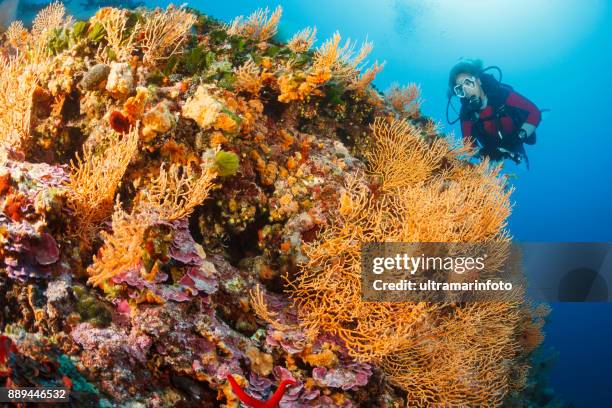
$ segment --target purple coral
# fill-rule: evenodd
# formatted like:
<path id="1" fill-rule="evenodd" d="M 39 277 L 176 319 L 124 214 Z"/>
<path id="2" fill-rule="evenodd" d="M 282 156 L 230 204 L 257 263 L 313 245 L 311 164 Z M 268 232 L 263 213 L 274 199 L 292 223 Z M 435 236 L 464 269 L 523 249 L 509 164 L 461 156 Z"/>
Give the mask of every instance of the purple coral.
<path id="1" fill-rule="evenodd" d="M 1 167 L 5 175 L 7 187 L 3 189 L 2 195 L 6 195 L 6 201 L 11 196 L 19 195 L 18 217 L 12 218 L 0 212 L 0 224 L 4 226 L 3 249 L 5 256 L 0 262 L 5 264 L 8 276 L 22 282 L 30 278 L 48 278 L 61 257 L 59 247 L 48 226 L 47 218 L 56 218 L 62 215 L 65 192 L 62 188 L 63 183 L 68 179 L 63 167 L 44 164 L 21 163 L 8 160 Z"/>
<path id="2" fill-rule="evenodd" d="M 152 280 L 145 279 L 141 274 L 142 263 L 128 270 L 113 277 L 112 281 L 117 284 L 124 283 L 131 287 L 141 291 L 145 288 L 165 300 L 184 302 L 190 300 L 201 292 L 209 295 L 214 293 L 218 290 L 217 272 L 214 265 L 202 257 L 206 256 L 202 250 L 198 251 L 197 244 L 189 232 L 187 219 L 182 219 L 166 225 L 171 226 L 173 237 L 169 251 L 169 255 L 176 265 L 184 270 L 182 277 L 175 283 L 166 283 L 170 275 L 161 271 L 157 272 Z M 137 297 L 139 293 L 132 291 L 132 296 Z"/>
<path id="3" fill-rule="evenodd" d="M 371 367 L 367 364 L 354 363 L 344 367 L 333 368 L 317 367 L 313 369 L 313 378 L 320 384 L 324 386 L 339 388 L 346 390 L 355 389 L 366 385 L 367 384 L 372 373 Z"/>

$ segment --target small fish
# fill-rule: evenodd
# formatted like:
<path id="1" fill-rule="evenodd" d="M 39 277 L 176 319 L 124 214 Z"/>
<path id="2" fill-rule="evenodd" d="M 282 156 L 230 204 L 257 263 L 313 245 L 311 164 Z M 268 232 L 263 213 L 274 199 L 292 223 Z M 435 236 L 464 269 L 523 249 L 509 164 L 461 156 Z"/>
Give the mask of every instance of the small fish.
<path id="1" fill-rule="evenodd" d="M 252 397 L 245 392 L 239 385 L 232 375 L 228 374 L 227 378 L 231 385 L 233 391 L 243 403 L 252 408 L 276 408 L 278 405 L 285 391 L 286 386 L 296 384 L 295 380 L 283 380 L 275 392 L 270 399 L 266 401 L 262 401 Z"/>

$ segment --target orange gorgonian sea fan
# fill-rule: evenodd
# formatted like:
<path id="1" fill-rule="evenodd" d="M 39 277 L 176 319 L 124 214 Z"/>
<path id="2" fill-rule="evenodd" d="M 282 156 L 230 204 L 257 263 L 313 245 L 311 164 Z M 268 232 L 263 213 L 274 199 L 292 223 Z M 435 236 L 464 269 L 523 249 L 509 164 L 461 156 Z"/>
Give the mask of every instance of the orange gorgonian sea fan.
<path id="1" fill-rule="evenodd" d="M 240 91 L 244 91 L 254 95 L 258 95 L 263 85 L 263 82 L 260 70 L 256 63 L 249 59 L 242 65 L 234 70 L 235 76 L 236 77 L 235 84 L 236 89 Z"/>
<path id="2" fill-rule="evenodd" d="M 0 64 L 3 70 L 0 76 L 0 103 L 3 107 L 0 111 L 0 144 L 20 150 L 26 150 L 31 130 L 31 116 L 34 92 L 38 81 L 37 75 L 32 71 L 25 58 L 20 55 L 6 58 L 0 54 Z"/>
<path id="3" fill-rule="evenodd" d="M 292 51 L 298 53 L 304 52 L 308 51 L 316 40 L 316 35 L 317 31 L 316 27 L 312 28 L 308 27 L 296 33 L 287 43 L 287 47 Z"/>
<path id="4" fill-rule="evenodd" d="M 112 215 L 112 232 L 103 231 L 101 234 L 104 241 L 104 245 L 100 250 L 99 255 L 94 255 L 93 264 L 89 267 L 87 271 L 90 276 L 88 283 L 96 286 L 100 286 L 108 279 L 137 266 L 140 261 L 142 254 L 142 246 L 146 229 L 151 223 L 151 215 L 144 212 L 138 212 L 126 213 L 118 203 Z"/>
<path id="5" fill-rule="evenodd" d="M 68 26 L 73 22 L 72 18 L 66 15 L 66 10 L 62 3 L 54 2 L 41 10 L 33 20 L 31 32 L 28 32 L 20 21 L 13 22 L 8 28 L 6 35 L 7 42 L 14 48 L 15 54 L 11 56 L 0 55 L 0 63 L 2 70 L 0 77 L 0 123 L 0 145 L 13 148 L 24 152 L 28 150 L 32 125 L 32 111 L 34 94 L 40 80 L 41 73 L 47 66 L 49 55 L 47 47 L 47 39 L 52 30 Z"/>
<path id="6" fill-rule="evenodd" d="M 228 33 L 228 34 L 241 36 L 256 41 L 266 41 L 276 34 L 278 25 L 282 14 L 282 7 L 278 6 L 268 18 L 269 11 L 268 8 L 262 9 L 258 9 L 246 18 L 243 16 L 236 17 L 230 24 L 225 27 Z"/>
<path id="7" fill-rule="evenodd" d="M 152 180 L 150 184 L 137 196 L 136 206 L 158 215 L 159 219 L 167 221 L 173 221 L 188 216 L 196 206 L 201 204 L 208 197 L 209 193 L 214 186 L 213 180 L 217 177 L 217 173 L 212 162 L 207 161 L 200 168 L 199 172 L 194 171 L 189 164 L 185 166 L 172 164 L 167 171 L 162 163 L 158 177 Z"/>
<path id="8" fill-rule="evenodd" d="M 87 248 L 90 244 L 92 239 L 103 221 L 110 217 L 113 208 L 116 191 L 132 158 L 136 152 L 138 141 L 138 123 L 131 131 L 122 136 L 115 135 L 106 149 L 102 152 L 95 152 L 91 145 L 85 145 L 82 156 L 77 155 L 75 160 L 71 162 L 71 169 L 69 182 L 67 183 L 70 193 L 68 204 L 75 214 L 77 221 L 73 231 Z"/>
<path id="9" fill-rule="evenodd" d="M 104 243 L 98 255 L 94 257 L 94 263 L 87 269 L 90 277 L 88 282 L 97 286 L 101 286 L 109 279 L 139 264 L 142 254 L 142 247 L 147 229 L 158 222 L 173 221 L 188 216 L 194 208 L 205 200 L 213 186 L 212 181 L 217 174 L 210 161 L 205 161 L 199 173 L 192 170 L 189 166 L 171 165 L 168 171 L 161 165 L 159 176 L 152 181 L 135 199 L 132 210 L 128 215 L 117 202 L 112 218 L 112 232 L 102 232 Z"/>
<path id="10" fill-rule="evenodd" d="M 140 23 L 137 22 L 132 28 L 128 27 L 129 14 L 128 10 L 109 7 L 102 7 L 96 14 L 94 18 L 103 26 L 106 34 L 107 47 L 98 50 L 98 59 L 105 63 L 109 64 L 112 59 L 109 55 L 113 54 L 113 58 L 117 61 L 127 61 L 131 55 L 135 47 L 135 37 L 140 31 Z M 109 49 L 113 53 L 108 53 Z"/>
<path id="11" fill-rule="evenodd" d="M 397 113 L 400 117 L 411 118 L 418 115 L 421 103 L 420 92 L 420 87 L 416 84 L 409 84 L 406 86 L 401 87 L 397 84 L 393 84 L 385 94 L 385 99 Z"/>
<path id="12" fill-rule="evenodd" d="M 465 152 L 453 149 L 443 138 L 425 144 L 414 126 L 405 121 L 377 119 L 372 128 L 374 141 L 368 155 L 370 174 L 349 176 L 336 214 L 315 241 L 302 244 L 308 260 L 303 264 L 297 278 L 291 281 L 289 292 L 298 309 L 300 326 L 311 338 L 323 333 L 331 333 L 342 337 L 354 358 L 378 364 L 391 381 L 406 390 L 410 401 L 417 407 L 444 406 L 454 407 L 465 406 L 496 407 L 509 391 L 523 386 L 527 366 L 523 357 L 529 350 L 522 347 L 519 339 L 522 332 L 527 331 L 528 342 L 541 340 L 533 333 L 539 326 L 521 324 L 530 315 L 519 294 L 503 302 L 485 302 L 462 305 L 446 303 L 366 302 L 361 299 L 360 244 L 372 242 L 471 242 L 496 247 L 496 243 L 509 241 L 509 234 L 504 230 L 510 212 L 509 191 L 499 174 L 499 167 L 492 167 L 486 161 L 476 166 L 469 166 L 462 160 L 448 158 Z M 382 188 L 374 195 L 369 179 L 377 174 Z M 400 149 L 411 150 L 403 154 Z"/>
<path id="13" fill-rule="evenodd" d="M 187 11 L 182 7 L 176 7 L 171 5 L 165 10 L 157 9 L 146 13 L 143 17 L 143 21 L 142 25 L 139 29 L 140 37 L 138 44 L 143 51 L 143 63 L 148 66 L 152 67 L 176 54 L 180 53 L 182 48 L 189 37 L 189 33 L 193 25 L 197 19 L 195 15 Z"/>

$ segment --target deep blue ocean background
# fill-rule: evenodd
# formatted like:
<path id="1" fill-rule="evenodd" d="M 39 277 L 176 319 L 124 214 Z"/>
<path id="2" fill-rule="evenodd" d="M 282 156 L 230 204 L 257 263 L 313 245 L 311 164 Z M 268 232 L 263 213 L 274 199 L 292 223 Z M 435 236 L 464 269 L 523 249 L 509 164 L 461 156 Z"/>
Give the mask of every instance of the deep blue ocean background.
<path id="1" fill-rule="evenodd" d="M 611 78 L 612 3 L 604 0 L 317 0 L 254 1 L 249 0 L 217 1 L 190 1 L 189 5 L 222 20 L 229 21 L 239 14 L 247 15 L 259 7 L 275 8 L 279 3 L 284 9 L 278 36 L 284 40 L 306 26 L 317 26 L 318 46 L 338 29 L 344 38 L 361 41 L 367 38 L 375 44 L 370 60 L 386 61 L 386 66 L 374 82 L 383 91 L 395 82 L 404 85 L 414 81 L 421 85 L 423 101 L 422 112 L 440 122 L 444 131 L 460 138 L 460 128 L 445 123 L 446 87 L 449 68 L 462 57 L 482 59 L 486 65 L 498 65 L 503 71 L 503 80 L 542 108 L 550 108 L 539 127 L 537 145 L 527 147 L 532 170 L 509 163 L 503 171 L 517 175 L 510 181 L 517 187 L 512 197 L 514 208 L 507 226 L 517 241 L 612 242 L 612 128 Z M 557 395 L 577 408 L 612 407 L 612 303 L 554 303 L 546 330 L 545 347 L 554 347 L 559 355 L 550 375 L 550 381 Z M 96 11 L 82 7 L 79 0 L 72 0 L 67 6 L 75 17 L 85 17 Z M 166 6 L 169 1 L 145 1 L 147 6 Z"/>

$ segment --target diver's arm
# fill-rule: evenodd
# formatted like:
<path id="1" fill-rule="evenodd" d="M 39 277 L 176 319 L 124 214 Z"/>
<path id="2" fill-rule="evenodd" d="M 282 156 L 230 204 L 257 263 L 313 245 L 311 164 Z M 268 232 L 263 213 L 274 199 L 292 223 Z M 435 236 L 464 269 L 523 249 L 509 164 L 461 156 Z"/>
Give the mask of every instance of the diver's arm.
<path id="1" fill-rule="evenodd" d="M 506 100 L 506 105 L 515 107 L 525 111 L 528 113 L 527 117 L 524 124 L 520 127 L 526 132 L 526 137 L 528 137 L 534 132 L 536 128 L 539 124 L 541 120 L 541 113 L 537 106 L 529 100 L 521 95 L 513 91 L 510 91 Z"/>

